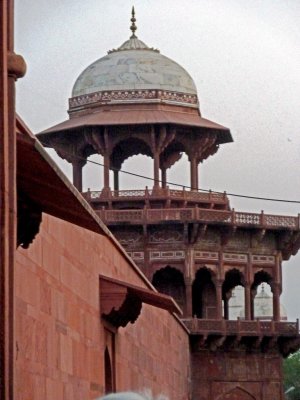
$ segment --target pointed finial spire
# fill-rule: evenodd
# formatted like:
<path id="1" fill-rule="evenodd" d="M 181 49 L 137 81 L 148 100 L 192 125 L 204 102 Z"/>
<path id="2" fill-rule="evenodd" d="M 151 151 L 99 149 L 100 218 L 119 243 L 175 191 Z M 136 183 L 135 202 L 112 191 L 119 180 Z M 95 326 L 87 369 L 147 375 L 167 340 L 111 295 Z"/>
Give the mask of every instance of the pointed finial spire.
<path id="1" fill-rule="evenodd" d="M 132 34 L 130 38 L 131 39 L 137 38 L 136 34 L 135 36 L 135 30 L 136 32 L 137 28 L 135 24 L 136 20 L 135 15 L 135 10 L 133 5 L 132 10 L 132 15 L 131 19 L 132 25 L 131 23 L 130 29 L 132 32 Z"/>

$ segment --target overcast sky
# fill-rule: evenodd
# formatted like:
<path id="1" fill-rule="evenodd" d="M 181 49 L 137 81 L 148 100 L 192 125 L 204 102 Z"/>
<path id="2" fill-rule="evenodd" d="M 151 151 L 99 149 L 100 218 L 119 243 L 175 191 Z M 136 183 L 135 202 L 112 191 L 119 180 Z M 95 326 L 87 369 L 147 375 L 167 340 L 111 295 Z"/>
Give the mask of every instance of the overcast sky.
<path id="1" fill-rule="evenodd" d="M 201 188 L 248 195 L 300 201 L 300 131 L 300 0 L 136 0 L 137 36 L 149 46 L 160 49 L 161 53 L 181 64 L 192 76 L 197 86 L 201 112 L 203 116 L 230 128 L 234 139 L 234 143 L 222 145 L 217 154 L 200 165 L 199 171 Z M 28 68 L 26 76 L 17 83 L 17 111 L 35 134 L 67 118 L 68 99 L 77 77 L 88 65 L 128 39 L 132 0 L 15 0 L 16 9 L 15 50 L 25 57 Z M 284 292 L 282 299 L 291 320 L 300 316 L 300 255 L 283 264 L 284 280 Z M 297 215 L 300 211 L 300 204 L 290 204 L 244 200 L 231 197 L 231 205 L 238 210 L 260 212 Z M 102 178 L 101 166 L 87 165 L 84 172 L 84 185 L 96 190 L 101 188 Z M 184 184 L 189 183 L 187 162 L 184 158 L 167 177 L 172 182 Z M 136 171 L 137 162 L 143 174 L 148 175 L 152 173 L 151 161 L 143 160 L 145 169 L 141 169 L 141 160 L 134 158 L 123 163 L 124 170 Z M 121 177 L 121 188 L 142 187 L 149 183 Z M 65 162 L 59 162 L 69 177 L 71 169 Z"/>

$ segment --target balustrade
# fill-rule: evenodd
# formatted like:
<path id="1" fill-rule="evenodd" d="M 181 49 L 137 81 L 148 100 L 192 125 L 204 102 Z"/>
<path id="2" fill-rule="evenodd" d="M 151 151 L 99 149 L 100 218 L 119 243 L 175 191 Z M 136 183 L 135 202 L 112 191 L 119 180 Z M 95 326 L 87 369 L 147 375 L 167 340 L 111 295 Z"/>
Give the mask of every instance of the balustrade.
<path id="1" fill-rule="evenodd" d="M 104 222 L 108 223 L 112 223 L 120 221 L 137 222 L 147 222 L 180 221 L 184 221 L 199 222 L 207 224 L 221 224 L 237 226 L 245 226 L 266 229 L 264 228 L 274 229 L 278 229 L 282 228 L 299 230 L 299 217 L 276 216 L 261 214 L 254 214 L 231 211 L 202 209 L 195 207 L 197 208 L 172 208 L 129 210 L 102 210 L 97 212 Z"/>
<path id="2" fill-rule="evenodd" d="M 299 331 L 299 321 L 293 322 L 262 321 L 258 319 L 254 321 L 242 320 L 211 320 L 193 318 L 182 320 L 192 334 L 201 334 L 205 335 L 209 334 L 226 335 L 255 336 L 264 335 L 268 336 L 277 335 L 291 336 L 298 335 Z"/>
<path id="3" fill-rule="evenodd" d="M 136 198 L 144 198 L 152 197 L 156 199 L 167 199 L 193 201 L 207 202 L 211 203 L 211 202 L 223 204 L 228 204 L 228 199 L 226 193 L 204 192 L 170 189 L 168 187 L 164 188 L 158 188 L 154 191 L 151 189 L 146 188 L 145 190 L 117 190 L 108 192 L 98 191 L 88 191 L 82 194 L 88 199 L 94 200 L 98 199 L 104 200 L 121 200 L 125 198 L 130 198 L 132 201 Z"/>

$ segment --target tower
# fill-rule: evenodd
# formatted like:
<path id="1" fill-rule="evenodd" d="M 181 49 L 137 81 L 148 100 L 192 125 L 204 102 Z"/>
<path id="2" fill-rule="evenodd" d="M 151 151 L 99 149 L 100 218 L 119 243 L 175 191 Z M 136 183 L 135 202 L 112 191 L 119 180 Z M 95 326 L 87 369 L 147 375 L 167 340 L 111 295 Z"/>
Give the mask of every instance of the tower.
<path id="1" fill-rule="evenodd" d="M 299 245 L 299 218 L 242 212 L 231 209 L 227 195 L 211 192 L 205 193 L 198 190 L 198 164 L 217 151 L 220 145 L 232 141 L 230 130 L 201 117 L 196 88 L 191 77 L 182 67 L 139 40 L 136 35 L 135 15 L 132 11 L 131 37 L 117 49 L 111 51 L 84 70 L 75 83 L 69 105 L 70 119 L 41 133 L 39 137 L 45 145 L 55 148 L 58 154 L 73 164 L 73 183 L 82 192 L 82 169 L 91 154 L 101 154 L 104 160 L 103 187 L 101 191 L 82 193 L 158 290 L 173 295 L 184 311 L 183 322 L 190 331 L 193 399 L 283 399 L 281 357 L 299 346 L 298 323 L 280 322 L 281 262 L 297 252 Z M 125 159 L 136 154 L 145 154 L 153 159 L 153 187 L 138 190 L 123 190 L 119 186 L 119 172 Z M 168 187 L 167 171 L 180 158 L 182 153 L 186 153 L 190 164 L 189 190 L 173 190 Z M 273 318 L 270 322 L 256 319 L 254 304 L 257 287 L 264 282 L 270 286 L 273 294 Z M 232 291 L 235 286 L 243 286 L 245 317 L 237 320 L 230 320 L 229 305 Z M 109 170 L 113 170 L 114 180 L 110 181 Z"/>

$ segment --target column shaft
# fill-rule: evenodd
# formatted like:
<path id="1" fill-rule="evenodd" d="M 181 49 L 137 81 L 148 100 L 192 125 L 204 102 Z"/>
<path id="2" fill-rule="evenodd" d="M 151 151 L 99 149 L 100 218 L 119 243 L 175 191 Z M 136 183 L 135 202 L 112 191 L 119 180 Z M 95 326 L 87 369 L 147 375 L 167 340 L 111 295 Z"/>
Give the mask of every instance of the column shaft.
<path id="1" fill-rule="evenodd" d="M 216 318 L 218 319 L 222 319 L 222 286 L 222 282 L 217 282 L 216 286 Z"/>
<path id="2" fill-rule="evenodd" d="M 154 163 L 154 187 L 157 188 L 159 187 L 159 154 L 156 150 L 153 157 Z"/>
<path id="3" fill-rule="evenodd" d="M 78 191 L 82 192 L 82 171 L 83 165 L 86 163 L 81 160 L 76 160 L 72 162 L 73 172 L 73 185 L 76 187 Z"/>
<path id="4" fill-rule="evenodd" d="M 277 284 L 272 287 L 273 296 L 273 319 L 276 321 L 280 321 L 280 290 L 278 284 Z"/>
<path id="5" fill-rule="evenodd" d="M 161 168 L 162 186 L 164 188 L 166 188 L 166 183 L 167 179 L 166 168 Z"/>
<path id="6" fill-rule="evenodd" d="M 246 284 L 244 289 L 245 289 L 244 293 L 245 297 L 245 320 L 251 320 L 251 292 L 250 285 L 248 284 Z"/>
<path id="7" fill-rule="evenodd" d="M 119 170 L 114 170 L 114 190 L 117 191 L 119 190 Z"/>
<path id="8" fill-rule="evenodd" d="M 185 314 L 186 318 L 191 318 L 193 317 L 192 312 L 193 314 L 192 307 L 192 284 L 189 280 L 189 282 L 186 282 L 186 301 Z"/>
<path id="9" fill-rule="evenodd" d="M 109 156 L 108 154 L 104 154 L 104 188 L 102 189 L 109 189 L 109 171 L 110 163 Z"/>
<path id="10" fill-rule="evenodd" d="M 198 166 L 197 165 L 197 161 L 195 157 L 193 156 L 190 161 L 190 165 L 191 183 L 191 188 L 192 190 L 196 190 L 198 189 L 197 174 L 197 170 Z"/>

